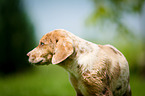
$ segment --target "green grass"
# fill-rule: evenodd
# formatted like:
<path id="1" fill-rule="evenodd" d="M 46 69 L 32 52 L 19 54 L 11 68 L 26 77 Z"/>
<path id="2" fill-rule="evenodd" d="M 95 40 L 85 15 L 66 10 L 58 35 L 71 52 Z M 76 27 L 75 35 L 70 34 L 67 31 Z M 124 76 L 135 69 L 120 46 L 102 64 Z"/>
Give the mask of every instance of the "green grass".
<path id="1" fill-rule="evenodd" d="M 36 69 L 31 72 L 30 71 L 22 74 L 19 74 L 11 76 L 4 78 L 0 78 L 0 96 L 75 96 L 75 92 L 70 83 L 69 82 L 68 75 L 66 71 L 60 67 L 51 65 L 47 66 L 42 66 L 36 67 Z"/>
<path id="2" fill-rule="evenodd" d="M 132 92 L 132 96 L 145 96 L 145 78 L 142 77 L 136 74 L 131 74 L 130 79 L 130 83 Z"/>
<path id="3" fill-rule="evenodd" d="M 39 66 L 35 68 L 31 71 L 28 71 L 24 73 L 21 73 L 13 75 L 3 78 L 1 76 L 0 81 L 0 96 L 75 96 L 75 92 L 69 81 L 67 72 L 62 68 L 58 66 L 52 65 L 48 65 L 50 66 Z M 130 78 L 130 82 L 132 91 L 132 96 L 145 96 L 145 80 L 139 76 L 135 74 L 132 74 Z"/>

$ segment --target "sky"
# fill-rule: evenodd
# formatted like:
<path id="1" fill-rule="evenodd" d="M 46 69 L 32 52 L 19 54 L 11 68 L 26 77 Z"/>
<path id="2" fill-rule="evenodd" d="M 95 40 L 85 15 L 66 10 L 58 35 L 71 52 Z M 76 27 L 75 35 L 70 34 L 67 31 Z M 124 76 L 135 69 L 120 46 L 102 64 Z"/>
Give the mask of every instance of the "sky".
<path id="1" fill-rule="evenodd" d="M 28 17 L 29 16 L 31 20 L 34 25 L 35 30 L 36 32 L 36 36 L 38 40 L 45 34 L 55 29 L 64 29 L 69 31 L 78 36 L 83 37 L 83 36 L 85 29 L 85 21 L 91 13 L 92 12 L 91 10 L 93 9 L 92 2 L 89 1 L 91 0 L 24 0 L 24 2 L 25 8 L 28 13 Z"/>
<path id="2" fill-rule="evenodd" d="M 35 31 L 37 40 L 41 39 L 42 36 L 47 33 L 53 30 L 58 29 L 63 29 L 67 30 L 76 35 L 82 38 L 88 38 L 94 40 L 97 38 L 98 39 L 103 40 L 107 43 L 108 43 L 110 39 L 111 41 L 116 32 L 115 28 L 115 25 L 108 23 L 104 29 L 102 30 L 96 26 L 95 27 L 97 28 L 90 28 L 86 26 L 86 21 L 92 12 L 93 12 L 94 8 L 92 0 L 23 0 L 24 6 L 25 9 L 28 14 L 28 15 L 34 26 Z M 138 34 L 138 32 L 141 32 L 140 23 L 141 18 L 137 15 L 124 15 L 124 17 L 122 21 L 127 26 L 136 34 Z"/>

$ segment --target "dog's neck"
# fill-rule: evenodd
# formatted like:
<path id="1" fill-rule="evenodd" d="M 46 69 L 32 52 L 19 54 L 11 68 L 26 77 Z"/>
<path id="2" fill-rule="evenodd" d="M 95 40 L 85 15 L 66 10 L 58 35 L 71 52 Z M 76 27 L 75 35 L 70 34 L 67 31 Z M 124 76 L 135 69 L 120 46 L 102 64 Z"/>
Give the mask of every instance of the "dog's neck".
<path id="1" fill-rule="evenodd" d="M 94 55 L 95 57 L 97 54 L 98 45 L 95 44 L 87 41 L 78 37 L 75 36 L 75 38 L 71 38 L 72 40 L 73 45 L 74 49 L 74 50 L 73 54 L 64 61 L 59 64 L 61 66 L 65 69 L 71 74 L 72 74 L 77 78 L 78 75 L 79 77 L 79 74 L 83 74 L 84 72 L 88 70 L 92 70 L 92 65 L 94 60 L 92 60 Z M 76 38 L 77 40 L 77 41 L 75 40 Z M 95 48 L 95 52 L 94 50 Z"/>

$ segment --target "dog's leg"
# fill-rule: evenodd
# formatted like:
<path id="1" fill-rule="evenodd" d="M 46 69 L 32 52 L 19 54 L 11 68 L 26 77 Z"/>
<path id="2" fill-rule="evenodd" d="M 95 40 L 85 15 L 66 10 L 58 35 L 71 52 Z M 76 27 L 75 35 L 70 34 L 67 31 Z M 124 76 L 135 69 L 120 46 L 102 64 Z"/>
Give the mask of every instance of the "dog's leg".
<path id="1" fill-rule="evenodd" d="M 78 86 L 78 81 L 75 77 L 75 75 L 74 77 L 71 73 L 70 75 L 70 79 L 71 83 L 73 86 L 76 92 L 76 96 L 83 96 L 83 95 L 79 89 Z"/>
<path id="2" fill-rule="evenodd" d="M 127 90 L 124 94 L 123 96 L 132 96 L 131 89 L 130 90 L 130 85 L 128 85 L 128 89 Z"/>

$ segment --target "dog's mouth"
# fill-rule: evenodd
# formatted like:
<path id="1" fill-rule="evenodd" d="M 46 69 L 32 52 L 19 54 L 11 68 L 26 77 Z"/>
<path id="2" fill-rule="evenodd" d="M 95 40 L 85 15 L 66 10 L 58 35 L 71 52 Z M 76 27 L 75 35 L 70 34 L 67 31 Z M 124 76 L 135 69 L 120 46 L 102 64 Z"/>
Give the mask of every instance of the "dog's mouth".
<path id="1" fill-rule="evenodd" d="M 51 63 L 50 60 L 45 59 L 47 58 L 31 58 L 30 56 L 29 61 L 32 65 L 49 65 Z"/>
<path id="2" fill-rule="evenodd" d="M 46 61 L 42 59 L 43 60 L 41 60 L 37 62 L 31 64 L 38 65 L 49 65 L 50 63 L 48 60 L 46 63 Z"/>
<path id="3" fill-rule="evenodd" d="M 45 63 L 43 59 L 42 59 L 38 61 L 37 61 L 34 59 L 29 59 L 29 62 L 34 65 L 43 65 L 41 64 Z"/>
<path id="4" fill-rule="evenodd" d="M 44 64 L 43 60 L 38 61 L 37 63 L 33 63 L 33 64 L 38 65 L 42 65 L 43 62 Z"/>

